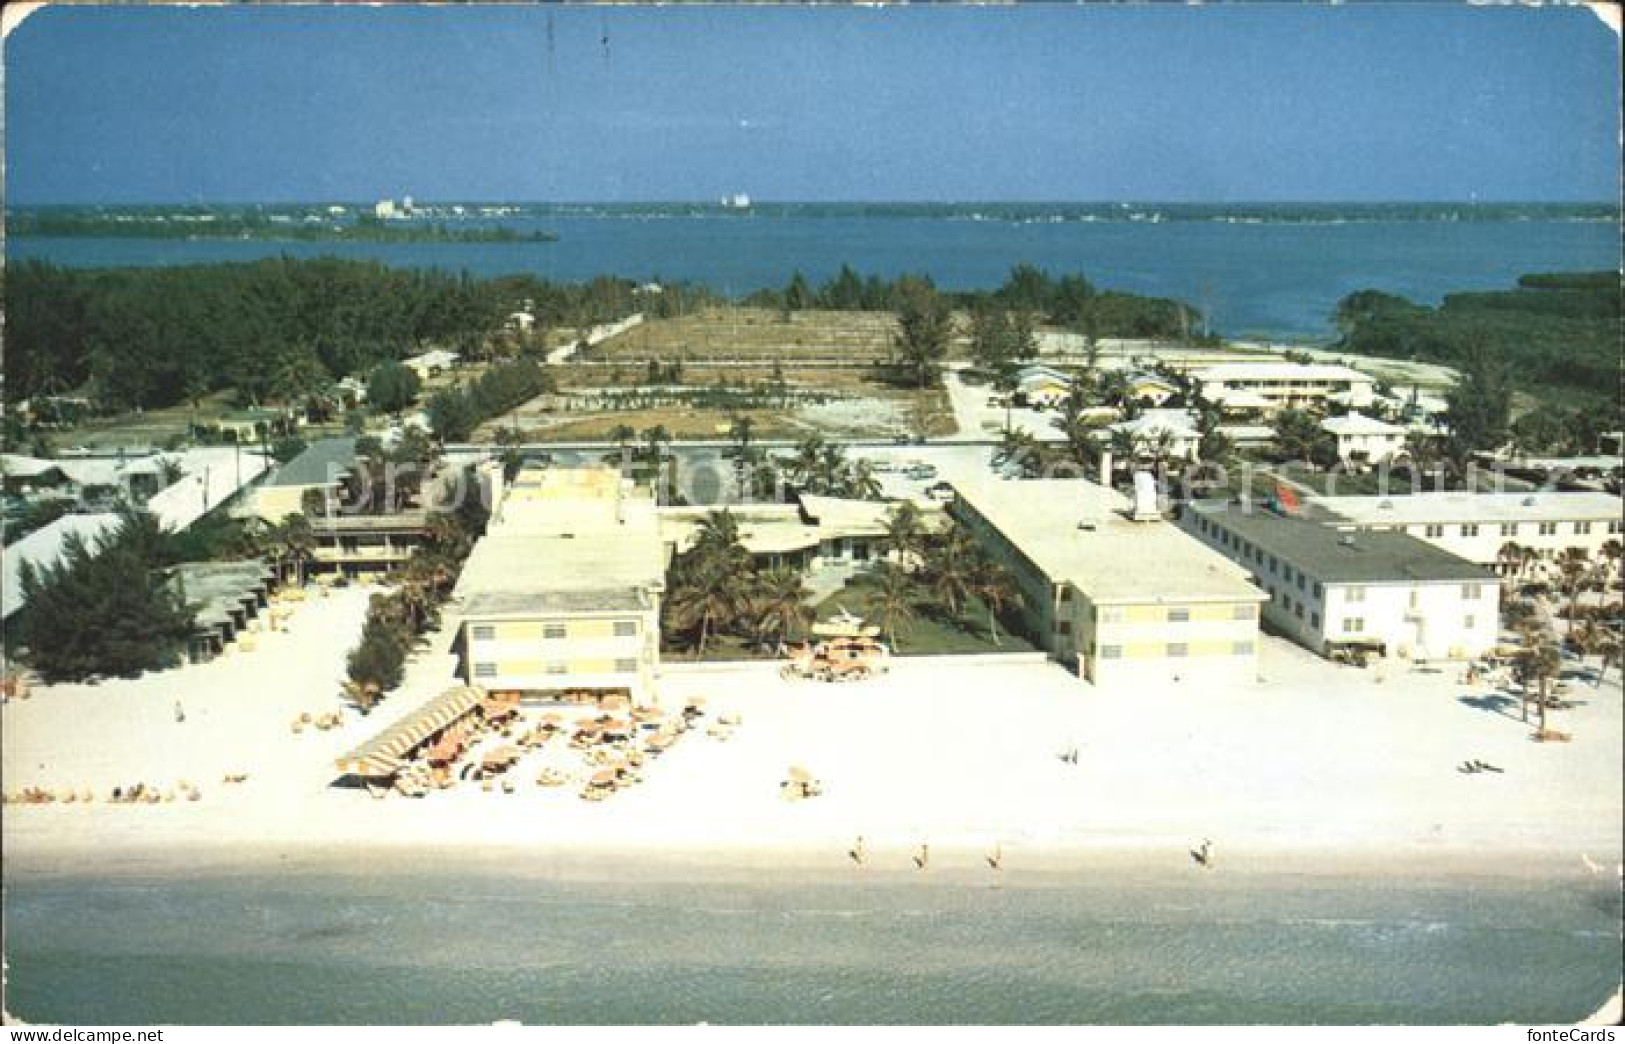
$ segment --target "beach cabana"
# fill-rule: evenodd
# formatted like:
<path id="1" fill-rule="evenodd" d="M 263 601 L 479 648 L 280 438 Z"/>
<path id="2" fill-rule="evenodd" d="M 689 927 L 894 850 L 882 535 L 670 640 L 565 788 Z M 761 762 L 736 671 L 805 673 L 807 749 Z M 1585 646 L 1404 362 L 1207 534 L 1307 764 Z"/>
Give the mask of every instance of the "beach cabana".
<path id="1" fill-rule="evenodd" d="M 341 773 L 371 778 L 389 777 L 403 768 L 407 754 L 432 736 L 468 715 L 480 702 L 484 692 L 476 687 L 463 687 L 449 690 L 431 699 L 372 738 L 337 759 L 336 763 Z"/>

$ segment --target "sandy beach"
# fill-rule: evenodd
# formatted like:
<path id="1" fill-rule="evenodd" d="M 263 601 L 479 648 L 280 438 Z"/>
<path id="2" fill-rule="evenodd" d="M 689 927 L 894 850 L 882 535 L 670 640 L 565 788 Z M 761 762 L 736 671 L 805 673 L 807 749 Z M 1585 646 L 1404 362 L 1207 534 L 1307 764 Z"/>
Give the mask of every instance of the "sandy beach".
<path id="1" fill-rule="evenodd" d="M 1124 859 L 1188 864 L 1187 848 L 1211 837 L 1219 865 L 1348 869 L 1404 856 L 1490 873 L 1536 860 L 1571 874 L 1617 875 L 1621 847 L 1621 696 L 1617 674 L 1602 686 L 1571 680 L 1572 709 L 1554 713 L 1554 725 L 1574 734 L 1570 744 L 1533 743 L 1514 696 L 1462 685 L 1454 666 L 1425 674 L 1397 664 L 1371 671 L 1334 666 L 1278 639 L 1263 643 L 1260 681 L 1221 687 L 1196 679 L 1164 689 L 1103 693 L 1048 662 L 901 661 L 886 678 L 850 686 L 781 679 L 772 663 L 664 669 L 662 704 L 705 697 L 708 716 L 737 715 L 743 722 L 725 742 L 697 728 L 643 771 L 645 782 L 602 803 L 581 802 L 574 787 L 542 788 L 534 780 L 544 765 L 571 766 L 561 745 L 529 753 L 511 773 L 519 788 L 511 795 L 466 784 L 416 800 L 334 787 L 334 758 L 448 684 L 447 634 L 416 658 L 404 687 L 366 718 L 346 709 L 342 728 L 293 734 L 289 724 L 299 713 L 338 710 L 344 654 L 358 635 L 368 591 L 349 588 L 296 605 L 287 628 L 213 663 L 96 685 L 44 686 L 1 710 L 6 793 L 32 786 L 92 791 L 93 803 L 6 806 L 6 860 L 51 863 L 94 850 L 98 860 L 248 858 L 271 849 L 313 857 L 379 847 L 549 851 L 566 859 L 613 855 L 738 866 L 841 865 L 860 834 L 872 864 L 906 868 L 921 843 L 931 845 L 934 870 L 976 866 L 997 845 L 1008 864 Z M 108 804 L 111 788 L 141 782 L 167 790 L 185 779 L 201 788 L 201 800 L 136 806 Z M 779 792 L 790 765 L 803 765 L 825 785 L 819 798 L 788 803 Z M 1461 774 L 1456 766 L 1474 757 L 1504 768 L 1504 773 Z M 1076 765 L 1059 757 L 1075 746 Z"/>

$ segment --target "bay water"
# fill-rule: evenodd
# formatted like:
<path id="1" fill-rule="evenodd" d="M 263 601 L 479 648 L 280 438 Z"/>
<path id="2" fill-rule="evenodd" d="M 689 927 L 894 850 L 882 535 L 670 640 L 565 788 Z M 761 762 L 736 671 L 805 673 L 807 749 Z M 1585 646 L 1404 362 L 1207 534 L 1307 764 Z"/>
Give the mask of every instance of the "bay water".
<path id="1" fill-rule="evenodd" d="M 1476 219 L 1470 208 L 1320 207 L 1296 210 L 1243 207 L 1137 209 L 985 206 L 777 205 L 741 213 L 707 206 L 519 206 L 495 221 L 522 233 L 544 229 L 558 234 L 556 242 L 326 242 L 210 239 L 13 238 L 6 245 L 8 259 L 38 258 L 80 267 L 206 263 L 285 255 L 299 258 L 332 255 L 404 266 L 464 270 L 483 277 L 526 272 L 557 281 L 582 281 L 604 273 L 642 280 L 687 280 L 735 297 L 763 287 L 782 287 L 797 270 L 815 284 L 833 276 L 845 262 L 864 274 L 928 273 L 942 288 L 960 289 L 997 287 L 1016 263 L 1034 264 L 1055 274 L 1082 273 L 1103 288 L 1179 298 L 1202 308 L 1214 330 L 1230 336 L 1314 341 L 1332 336 L 1330 316 L 1338 300 L 1357 289 L 1376 288 L 1435 305 L 1448 291 L 1506 289 L 1520 273 L 1616 268 L 1621 264 L 1619 218 L 1545 207 L 1499 207 Z"/>

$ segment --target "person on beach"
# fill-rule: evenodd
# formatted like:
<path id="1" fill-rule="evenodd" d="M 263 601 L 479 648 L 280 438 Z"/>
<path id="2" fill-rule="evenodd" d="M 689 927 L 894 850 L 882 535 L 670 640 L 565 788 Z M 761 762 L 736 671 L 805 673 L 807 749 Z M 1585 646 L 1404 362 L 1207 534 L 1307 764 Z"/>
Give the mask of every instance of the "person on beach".
<path id="1" fill-rule="evenodd" d="M 178 723 L 184 723 L 185 719 L 185 714 L 184 709 L 180 701 L 176 700 L 174 706 L 175 721 Z"/>
<path id="2" fill-rule="evenodd" d="M 858 866 L 863 866 L 865 859 L 865 844 L 863 836 L 859 835 L 856 839 L 854 844 L 848 853 L 850 859 Z"/>

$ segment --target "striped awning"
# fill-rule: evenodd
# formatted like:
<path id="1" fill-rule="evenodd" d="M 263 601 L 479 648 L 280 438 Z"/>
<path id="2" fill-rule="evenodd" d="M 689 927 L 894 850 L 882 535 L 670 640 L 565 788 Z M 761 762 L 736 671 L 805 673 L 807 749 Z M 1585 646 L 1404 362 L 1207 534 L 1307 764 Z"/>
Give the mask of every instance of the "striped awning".
<path id="1" fill-rule="evenodd" d="M 405 755 L 434 734 L 463 717 L 475 708 L 486 694 L 479 687 L 459 687 L 440 694 L 404 716 L 375 736 L 336 760 L 337 766 L 342 773 L 371 777 L 389 776 L 401 769 Z"/>

